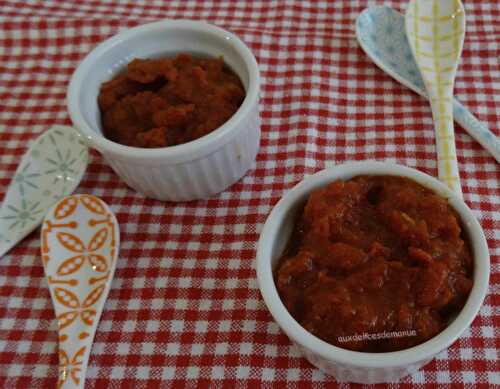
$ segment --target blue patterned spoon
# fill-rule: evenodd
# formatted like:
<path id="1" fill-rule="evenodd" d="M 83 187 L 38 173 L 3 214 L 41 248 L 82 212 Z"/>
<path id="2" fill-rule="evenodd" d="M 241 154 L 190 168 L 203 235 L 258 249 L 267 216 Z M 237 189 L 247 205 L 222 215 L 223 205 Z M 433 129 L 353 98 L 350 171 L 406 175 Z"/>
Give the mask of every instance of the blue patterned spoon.
<path id="1" fill-rule="evenodd" d="M 425 86 L 419 70 L 412 54 L 405 31 L 405 19 L 403 15 L 387 6 L 374 6 L 366 9 L 358 16 L 356 24 L 356 33 L 359 44 L 372 61 L 379 67 L 399 82 L 423 97 L 428 98 Z M 500 163 L 500 140 L 466 108 L 455 98 L 453 102 L 453 117 L 459 124 Z"/>
<path id="2" fill-rule="evenodd" d="M 62 198 L 72 193 L 80 183 L 88 163 L 88 150 L 77 131 L 71 127 L 57 125 L 46 131 L 36 139 L 23 157 L 12 180 L 0 209 L 0 258 L 41 223 L 47 211 Z"/>

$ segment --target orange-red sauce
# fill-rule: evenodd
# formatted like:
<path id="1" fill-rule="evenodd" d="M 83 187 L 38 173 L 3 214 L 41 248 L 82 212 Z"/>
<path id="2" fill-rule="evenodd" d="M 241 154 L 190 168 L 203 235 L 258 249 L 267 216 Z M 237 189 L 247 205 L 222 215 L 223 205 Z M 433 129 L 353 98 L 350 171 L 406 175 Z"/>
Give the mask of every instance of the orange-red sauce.
<path id="1" fill-rule="evenodd" d="M 400 350 L 417 345 L 431 338 L 444 329 L 464 305 L 472 286 L 472 254 L 458 217 L 445 199 L 409 179 L 390 176 L 360 176 L 347 181 L 337 181 L 312 193 L 297 220 L 294 233 L 275 275 L 278 290 L 284 304 L 295 319 L 308 331 L 331 344 L 348 349 L 367 352 L 382 352 Z"/>
<path id="2" fill-rule="evenodd" d="M 220 59 L 198 59 L 186 54 L 180 54 L 174 58 L 154 59 L 135 59 L 127 67 L 125 71 L 102 85 L 98 99 L 102 120 L 104 135 L 111 140 L 124 145 L 147 148 L 153 148 L 177 145 L 197 139 L 215 130 L 227 121 L 239 108 L 245 97 L 245 91 L 239 77 Z"/>

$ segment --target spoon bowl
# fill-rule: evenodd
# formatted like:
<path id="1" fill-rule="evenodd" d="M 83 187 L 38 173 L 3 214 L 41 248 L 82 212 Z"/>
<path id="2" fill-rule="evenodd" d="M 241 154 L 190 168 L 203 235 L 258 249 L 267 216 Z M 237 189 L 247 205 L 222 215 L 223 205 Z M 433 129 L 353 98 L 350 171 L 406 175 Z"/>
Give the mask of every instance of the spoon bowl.
<path id="1" fill-rule="evenodd" d="M 88 195 L 73 195 L 60 200 L 48 213 L 43 223 L 41 234 L 41 253 L 46 276 L 58 323 L 59 337 L 59 376 L 58 389 L 83 388 L 87 366 L 91 348 L 99 319 L 113 279 L 119 247 L 119 228 L 114 214 L 104 202 L 96 197 Z"/>
<path id="2" fill-rule="evenodd" d="M 46 131 L 36 139 L 23 157 L 12 180 L 0 209 L 0 258 L 41 223 L 48 209 L 59 200 L 73 192 L 80 183 L 88 163 L 88 150 L 77 131 L 71 127 L 56 125 Z"/>

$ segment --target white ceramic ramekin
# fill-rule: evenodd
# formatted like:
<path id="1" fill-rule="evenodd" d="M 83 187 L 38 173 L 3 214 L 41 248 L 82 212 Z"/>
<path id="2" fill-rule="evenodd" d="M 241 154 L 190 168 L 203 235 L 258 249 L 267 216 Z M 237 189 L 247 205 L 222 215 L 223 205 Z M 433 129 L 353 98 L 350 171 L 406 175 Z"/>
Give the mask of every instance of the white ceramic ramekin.
<path id="1" fill-rule="evenodd" d="M 179 201 L 206 198 L 225 189 L 242 177 L 253 164 L 259 147 L 260 137 L 260 122 L 258 104 L 260 76 L 257 62 L 248 47 L 236 36 L 222 29 L 202 22 L 182 20 L 166 20 L 143 25 L 123 31 L 100 44 L 82 61 L 72 76 L 67 95 L 67 103 L 70 116 L 75 126 L 85 138 L 88 145 L 98 150 L 116 172 L 129 186 L 149 197 L 164 200 Z M 246 97 L 241 107 L 226 123 L 208 135 L 188 143 L 166 148 L 146 149 L 124 146 L 106 139 L 102 134 L 99 108 L 97 102 L 100 85 L 114 76 L 135 58 L 155 58 L 174 55 L 180 52 L 186 52 L 204 56 L 217 57 L 222 56 L 224 60 L 239 76 L 246 90 Z"/>
<path id="2" fill-rule="evenodd" d="M 488 289 L 490 259 L 483 231 L 470 209 L 444 185 L 432 177 L 416 170 L 403 166 L 380 162 L 365 161 L 336 166 L 322 171 L 306 178 L 286 194 L 276 205 L 269 216 L 262 230 L 258 246 L 256 263 L 258 283 L 264 300 L 273 317 L 282 329 L 297 346 L 311 363 L 326 373 L 332 375 L 339 381 L 366 383 L 392 382 L 414 372 L 455 341 L 471 323 L 478 312 Z M 345 180 L 360 175 L 394 175 L 408 177 L 448 199 L 449 203 L 459 214 L 472 245 L 474 260 L 473 288 L 464 307 L 453 322 L 441 333 L 423 344 L 402 351 L 382 353 L 366 353 L 347 350 L 329 344 L 309 333 L 291 316 L 281 301 L 274 283 L 273 272 L 292 232 L 295 216 L 298 209 L 312 191 L 336 180 Z"/>

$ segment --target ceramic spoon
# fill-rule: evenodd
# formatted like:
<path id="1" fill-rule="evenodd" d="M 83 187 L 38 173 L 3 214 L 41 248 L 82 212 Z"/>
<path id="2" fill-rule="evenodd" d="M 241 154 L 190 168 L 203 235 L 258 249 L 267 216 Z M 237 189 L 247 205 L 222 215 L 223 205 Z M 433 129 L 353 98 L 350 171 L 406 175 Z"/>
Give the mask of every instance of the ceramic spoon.
<path id="1" fill-rule="evenodd" d="M 356 35 L 361 47 L 374 62 L 379 67 L 398 81 L 420 95 L 427 98 L 426 88 L 414 59 L 406 36 L 404 16 L 391 8 L 386 6 L 374 6 L 366 9 L 358 16 L 356 24 Z M 455 120 L 500 163 L 500 140 L 466 108 L 456 99 L 453 99 L 453 116 Z"/>
<path id="2" fill-rule="evenodd" d="M 405 24 L 408 40 L 415 60 L 423 77 L 431 105 L 435 128 L 439 178 L 458 195 L 462 196 L 455 145 L 452 102 L 454 81 L 463 45 L 465 32 L 465 18 L 463 6 L 460 0 L 411 0 L 408 5 L 405 20 Z"/>
<path id="3" fill-rule="evenodd" d="M 58 323 L 59 337 L 59 377 L 58 388 L 68 389 L 83 388 L 91 348 L 99 319 L 113 279 L 119 247 L 119 229 L 115 216 L 106 204 L 98 198 L 88 195 L 74 195 L 62 199 L 49 211 L 42 225 L 41 238 L 41 249 L 42 259 L 54 308 Z"/>
<path id="4" fill-rule="evenodd" d="M 48 209 L 61 198 L 73 192 L 80 182 L 88 163 L 88 151 L 76 130 L 71 127 L 63 126 L 54 126 L 37 138 L 23 157 L 12 180 L 0 209 L 0 258 L 41 223 Z"/>

